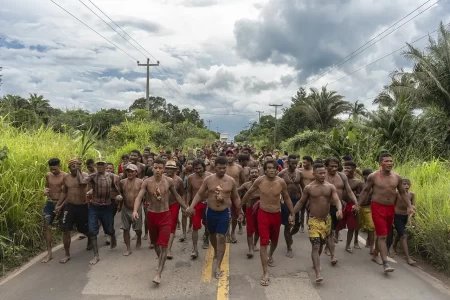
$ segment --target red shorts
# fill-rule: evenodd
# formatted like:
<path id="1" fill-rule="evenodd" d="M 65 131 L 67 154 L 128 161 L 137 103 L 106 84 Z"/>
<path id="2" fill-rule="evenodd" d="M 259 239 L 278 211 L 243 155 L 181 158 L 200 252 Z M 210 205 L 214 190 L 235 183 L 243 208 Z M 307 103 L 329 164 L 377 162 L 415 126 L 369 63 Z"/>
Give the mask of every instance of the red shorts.
<path id="1" fill-rule="evenodd" d="M 345 206 L 343 211 L 343 215 L 337 227 L 338 231 L 343 229 L 347 227 L 349 229 L 356 229 L 358 223 L 353 211 L 352 210 L 353 205 L 354 207 L 354 202 L 348 202 Z"/>
<path id="2" fill-rule="evenodd" d="M 175 233 L 178 220 L 179 210 L 180 206 L 179 203 L 175 202 L 169 206 L 169 210 L 171 213 L 171 233 L 173 234 Z"/>
<path id="3" fill-rule="evenodd" d="M 167 247 L 169 240 L 171 232 L 171 227 L 172 223 L 170 210 L 168 211 L 158 213 L 149 211 L 147 213 L 147 217 L 148 227 L 150 238 L 151 244 L 157 244 L 163 247 Z"/>
<path id="4" fill-rule="evenodd" d="M 375 231 L 377 236 L 387 236 L 391 231 L 394 220 L 395 214 L 395 205 L 384 205 L 371 201 L 371 207 L 372 217 L 375 229 Z"/>
<path id="5" fill-rule="evenodd" d="M 204 215 L 207 208 L 207 204 L 205 203 L 200 202 L 199 204 L 198 202 L 194 208 L 195 209 L 195 213 L 192 218 L 192 224 L 193 230 L 200 230 L 202 226 L 203 218 Z"/>
<path id="6" fill-rule="evenodd" d="M 260 238 L 260 246 L 265 246 L 269 245 L 269 239 L 275 246 L 278 242 L 279 235 L 281 223 L 281 212 L 270 213 L 263 210 L 259 208 L 257 219 Z"/>
<path id="7" fill-rule="evenodd" d="M 246 209 L 246 225 L 247 237 L 253 236 L 253 235 L 255 232 L 255 224 L 253 214 L 253 208 L 249 206 L 247 206 Z"/>

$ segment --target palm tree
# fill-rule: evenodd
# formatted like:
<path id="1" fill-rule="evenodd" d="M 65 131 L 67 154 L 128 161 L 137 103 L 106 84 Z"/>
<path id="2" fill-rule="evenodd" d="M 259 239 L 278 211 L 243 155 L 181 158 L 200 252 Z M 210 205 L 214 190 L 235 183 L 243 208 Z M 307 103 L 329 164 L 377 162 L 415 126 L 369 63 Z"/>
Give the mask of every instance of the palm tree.
<path id="1" fill-rule="evenodd" d="M 343 96 L 336 93 L 336 91 L 328 91 L 325 85 L 323 86 L 320 91 L 314 88 L 310 89 L 311 93 L 309 96 L 302 98 L 298 104 L 303 110 L 307 116 L 319 130 L 326 130 L 333 127 L 338 123 L 337 116 L 350 111 L 352 106 L 348 101 L 345 101 Z"/>
<path id="2" fill-rule="evenodd" d="M 44 99 L 44 95 L 39 95 L 39 96 L 35 93 L 31 94 L 31 92 L 28 100 L 30 105 L 30 107 L 38 116 L 42 117 L 42 116 L 47 114 L 51 107 L 48 100 Z"/>
<path id="3" fill-rule="evenodd" d="M 357 120 L 359 116 L 367 116 L 367 111 L 364 104 L 359 102 L 358 100 L 355 102 L 354 102 L 351 108 L 350 113 L 350 117 L 351 117 L 356 120 Z"/>
<path id="4" fill-rule="evenodd" d="M 408 86 L 404 87 L 400 86 L 395 89 L 406 92 L 418 99 L 420 107 L 426 107 L 430 105 L 435 105 L 445 111 L 448 116 L 450 116 L 450 31 L 445 28 L 441 21 L 437 41 L 430 37 L 429 41 L 429 45 L 424 52 L 421 51 L 407 43 L 408 49 L 404 54 L 406 58 L 413 60 L 415 64 L 412 73 L 402 73 L 407 75 L 409 79 L 415 82 L 415 87 Z"/>
<path id="5" fill-rule="evenodd" d="M 382 107 L 388 108 L 392 108 L 396 106 L 400 103 L 406 103 L 415 104 L 417 103 L 412 103 L 415 98 L 412 96 L 410 91 L 415 89 L 416 87 L 415 81 L 411 79 L 409 75 L 404 73 L 405 72 L 401 69 L 394 72 L 390 75 L 391 79 L 391 83 L 389 85 L 385 85 L 383 91 L 373 100 L 373 104 L 377 104 Z"/>
<path id="6" fill-rule="evenodd" d="M 27 100 L 18 95 L 14 95 L 8 94 L 3 97 L 0 101 L 0 106 L 9 111 L 16 111 L 20 109 L 25 109 L 29 107 L 29 104 Z"/>

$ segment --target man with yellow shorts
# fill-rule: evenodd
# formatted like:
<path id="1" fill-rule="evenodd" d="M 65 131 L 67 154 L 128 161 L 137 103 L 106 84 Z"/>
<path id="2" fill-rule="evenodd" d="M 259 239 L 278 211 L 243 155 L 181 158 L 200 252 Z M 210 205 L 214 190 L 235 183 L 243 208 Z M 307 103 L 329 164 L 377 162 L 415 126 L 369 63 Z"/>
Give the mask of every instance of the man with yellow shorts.
<path id="1" fill-rule="evenodd" d="M 342 205 L 337 193 L 335 186 L 325 181 L 326 174 L 326 170 L 323 164 L 317 162 L 313 167 L 313 173 L 315 180 L 305 187 L 301 198 L 294 207 L 294 214 L 300 211 L 309 200 L 310 215 L 308 220 L 309 236 L 312 246 L 312 260 L 316 275 L 316 282 L 319 283 L 323 281 L 323 279 L 320 274 L 320 256 L 322 252 L 324 243 L 330 246 L 335 246 L 332 242 L 331 227 L 332 219 L 329 213 L 331 204 L 335 205 L 337 209 L 336 215 L 337 219 L 342 219 Z M 337 260 L 334 255 L 334 251 L 332 251 L 331 262 L 332 266 L 337 264 Z"/>
<path id="2" fill-rule="evenodd" d="M 371 203 L 372 193 L 370 193 L 368 199 L 368 203 L 365 203 L 363 207 L 362 205 L 359 211 L 359 229 L 365 230 L 368 232 L 368 236 L 366 244 L 366 248 L 370 248 L 370 254 L 373 254 L 375 237 L 374 236 L 374 225 L 371 212 Z M 365 169 L 362 173 L 363 173 L 364 180 L 366 183 L 368 177 L 373 171 L 369 169 Z"/>

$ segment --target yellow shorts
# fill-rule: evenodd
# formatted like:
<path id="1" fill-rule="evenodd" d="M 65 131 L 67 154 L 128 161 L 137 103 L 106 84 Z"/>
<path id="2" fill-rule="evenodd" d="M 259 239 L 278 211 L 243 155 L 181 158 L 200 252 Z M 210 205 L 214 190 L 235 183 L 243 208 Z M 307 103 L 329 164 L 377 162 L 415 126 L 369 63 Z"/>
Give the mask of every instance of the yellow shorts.
<path id="1" fill-rule="evenodd" d="M 360 208 L 359 213 L 359 225 L 360 229 L 364 229 L 370 231 L 374 231 L 374 224 L 372 219 L 371 208 L 370 206 L 364 206 Z"/>
<path id="2" fill-rule="evenodd" d="M 310 240 L 312 244 L 317 244 L 319 243 L 324 244 L 329 236 L 331 232 L 331 226 L 332 220 L 330 215 L 328 215 L 325 219 L 313 217 L 314 216 L 310 216 L 308 220 L 308 231 Z"/>

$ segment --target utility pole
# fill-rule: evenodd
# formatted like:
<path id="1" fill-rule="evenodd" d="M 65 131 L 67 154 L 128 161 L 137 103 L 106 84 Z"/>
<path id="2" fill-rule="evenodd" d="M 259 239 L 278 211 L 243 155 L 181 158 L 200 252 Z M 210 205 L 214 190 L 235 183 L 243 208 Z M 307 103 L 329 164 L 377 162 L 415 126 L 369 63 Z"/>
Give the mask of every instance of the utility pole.
<path id="1" fill-rule="evenodd" d="M 274 106 L 275 108 L 275 120 L 274 137 L 274 149 L 276 146 L 276 142 L 277 126 L 278 122 L 277 121 L 277 109 L 279 106 L 283 106 L 283 104 L 269 104 L 269 106 Z"/>
<path id="2" fill-rule="evenodd" d="M 149 111 L 150 111 L 149 91 L 150 72 L 150 67 L 153 66 L 159 66 L 159 62 L 158 60 L 156 64 L 150 64 L 150 60 L 151 59 L 147 58 L 147 63 L 145 64 L 140 64 L 138 60 L 137 62 L 138 66 L 146 66 L 147 68 L 147 75 L 146 94 L 146 110 Z"/>
<path id="3" fill-rule="evenodd" d="M 259 114 L 258 123 L 260 123 L 260 118 L 262 113 L 264 113 L 264 111 L 255 111 Z"/>
<path id="4" fill-rule="evenodd" d="M 210 130 L 210 123 L 213 121 L 211 120 L 207 120 L 208 124 L 208 130 Z"/>

